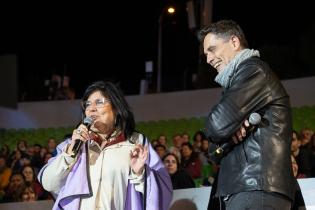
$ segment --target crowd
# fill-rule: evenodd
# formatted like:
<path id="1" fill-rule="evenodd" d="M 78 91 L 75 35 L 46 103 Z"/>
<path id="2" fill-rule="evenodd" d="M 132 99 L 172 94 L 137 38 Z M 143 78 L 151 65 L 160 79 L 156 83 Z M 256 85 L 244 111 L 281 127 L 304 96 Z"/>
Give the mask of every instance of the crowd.
<path id="1" fill-rule="evenodd" d="M 55 150 L 57 144 L 55 138 L 50 138 L 45 146 L 38 144 L 32 145 L 28 145 L 27 140 L 23 139 L 18 142 L 15 149 L 11 152 L 9 147 L 6 145 L 1 146 L 0 161 L 0 203 L 9 202 L 29 201 L 53 199 L 52 195 L 49 192 L 45 191 L 37 179 L 37 174 L 42 167 L 46 164 L 49 159 L 55 155 Z"/>
<path id="2" fill-rule="evenodd" d="M 50 138 L 45 145 L 36 144 L 30 146 L 25 139 L 19 141 L 13 151 L 6 145 L 2 145 L 0 156 L 0 203 L 11 202 L 29 201 L 53 199 L 53 197 L 49 192 L 45 191 L 36 178 L 39 171 L 47 162 L 50 158 L 55 156 L 57 143 L 54 138 Z M 166 135 L 160 135 L 156 139 L 152 139 L 151 142 L 155 150 L 163 162 L 171 178 L 174 190 L 181 189 L 205 186 L 212 186 L 214 177 L 220 165 L 210 158 L 208 149 L 214 146 L 206 138 L 202 131 L 197 131 L 191 138 L 189 134 L 185 133 L 179 134 L 174 134 L 171 140 L 168 140 Z M 313 129 L 305 128 L 298 132 L 293 130 L 291 148 L 292 154 L 291 156 L 294 175 L 297 179 L 315 177 L 315 135 Z"/>

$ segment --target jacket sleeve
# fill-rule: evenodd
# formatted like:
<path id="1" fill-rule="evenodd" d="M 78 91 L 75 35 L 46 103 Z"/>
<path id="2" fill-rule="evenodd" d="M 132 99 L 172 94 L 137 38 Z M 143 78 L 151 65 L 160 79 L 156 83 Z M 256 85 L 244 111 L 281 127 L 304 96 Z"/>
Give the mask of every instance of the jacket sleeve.
<path id="1" fill-rule="evenodd" d="M 263 66 L 253 62 L 249 62 L 240 66 L 240 69 L 231 80 L 230 88 L 226 89 L 222 97 L 217 105 L 213 107 L 206 120 L 205 128 L 206 134 L 214 143 L 222 143 L 231 138 L 251 113 L 257 111 L 270 102 L 271 98 L 270 95 L 273 82 L 274 77 L 270 75 L 270 73 L 265 70 Z"/>
<path id="2" fill-rule="evenodd" d="M 44 189 L 55 194 L 58 194 L 62 186 L 64 186 L 67 177 L 73 164 L 75 163 L 75 159 L 71 157 L 67 154 L 64 151 L 67 145 L 67 141 L 66 141 L 64 142 L 63 142 L 57 146 L 57 155 L 49 160 L 49 161 L 40 171 L 38 175 L 38 179 L 39 181 L 42 185 Z"/>

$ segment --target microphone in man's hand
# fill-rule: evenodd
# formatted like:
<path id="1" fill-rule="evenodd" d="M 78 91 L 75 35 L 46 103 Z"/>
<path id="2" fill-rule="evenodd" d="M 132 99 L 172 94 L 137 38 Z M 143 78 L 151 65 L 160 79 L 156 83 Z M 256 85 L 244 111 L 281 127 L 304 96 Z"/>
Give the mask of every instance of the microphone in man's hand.
<path id="1" fill-rule="evenodd" d="M 255 112 L 251 114 L 248 119 L 249 123 L 249 126 L 247 127 L 245 127 L 246 133 L 250 133 L 261 121 L 261 115 Z M 223 144 L 214 151 L 214 155 L 217 157 L 222 157 L 225 151 L 226 151 L 232 148 L 231 147 L 235 145 L 234 141 L 231 140 Z"/>
<path id="2" fill-rule="evenodd" d="M 76 138 L 75 143 L 72 150 L 73 154 L 73 155 L 70 156 L 74 158 L 77 156 L 77 155 L 83 143 L 83 141 L 79 139 L 77 139 Z M 88 131 L 93 123 L 93 119 L 90 117 L 85 117 L 83 121 L 83 123 L 88 129 Z"/>

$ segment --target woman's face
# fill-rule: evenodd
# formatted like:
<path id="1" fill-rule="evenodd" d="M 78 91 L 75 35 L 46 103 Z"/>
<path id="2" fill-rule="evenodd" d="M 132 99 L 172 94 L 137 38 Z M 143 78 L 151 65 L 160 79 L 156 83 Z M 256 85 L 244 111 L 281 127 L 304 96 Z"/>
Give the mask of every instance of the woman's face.
<path id="1" fill-rule="evenodd" d="M 97 92 L 93 92 L 88 98 L 87 101 L 89 105 L 87 107 L 86 105 L 85 113 L 87 117 L 91 117 L 93 119 L 93 123 L 90 129 L 95 132 L 98 133 L 104 134 L 108 134 L 112 132 L 114 128 L 115 118 L 115 113 L 109 100 L 109 99 L 102 95 L 103 94 L 99 91 L 95 91 Z"/>
<path id="2" fill-rule="evenodd" d="M 182 146 L 182 149 L 181 153 L 183 157 L 188 158 L 191 156 L 192 152 L 192 151 L 187 145 L 183 145 L 185 146 Z"/>
<path id="3" fill-rule="evenodd" d="M 14 174 L 11 179 L 10 182 L 10 188 L 13 190 L 15 190 L 24 183 L 24 180 L 22 175 L 20 174 Z"/>
<path id="4" fill-rule="evenodd" d="M 18 149 L 22 150 L 20 151 L 25 151 L 26 149 L 26 145 L 25 141 L 20 141 L 18 144 Z"/>
<path id="5" fill-rule="evenodd" d="M 49 148 L 56 148 L 56 143 L 55 139 L 51 138 L 48 140 L 48 145 L 47 143 L 48 147 Z"/>
<path id="6" fill-rule="evenodd" d="M 25 181 L 30 182 L 32 182 L 34 179 L 34 175 L 33 171 L 30 167 L 26 166 L 28 167 L 24 167 L 23 172 L 22 172 L 25 178 Z"/>
<path id="7" fill-rule="evenodd" d="M 22 201 L 36 201 L 36 195 L 34 191 L 31 187 L 27 187 L 24 191 L 22 195 Z"/>
<path id="8" fill-rule="evenodd" d="M 168 155 L 164 160 L 164 164 L 166 168 L 167 169 L 169 174 L 174 174 L 177 170 L 177 163 L 175 157 L 171 155 Z"/>

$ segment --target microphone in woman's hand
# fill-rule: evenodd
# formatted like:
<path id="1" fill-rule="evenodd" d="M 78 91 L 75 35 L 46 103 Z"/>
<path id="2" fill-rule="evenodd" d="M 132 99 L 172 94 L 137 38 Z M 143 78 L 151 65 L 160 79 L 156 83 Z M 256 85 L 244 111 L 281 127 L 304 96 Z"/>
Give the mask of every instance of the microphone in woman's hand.
<path id="1" fill-rule="evenodd" d="M 70 156 L 74 158 L 77 156 L 77 155 L 81 147 L 82 147 L 83 141 L 79 139 L 77 139 L 76 138 L 75 143 L 72 150 L 73 154 L 73 155 Z M 83 121 L 83 124 L 87 127 L 88 131 L 93 123 L 93 119 L 90 117 L 85 117 Z"/>

